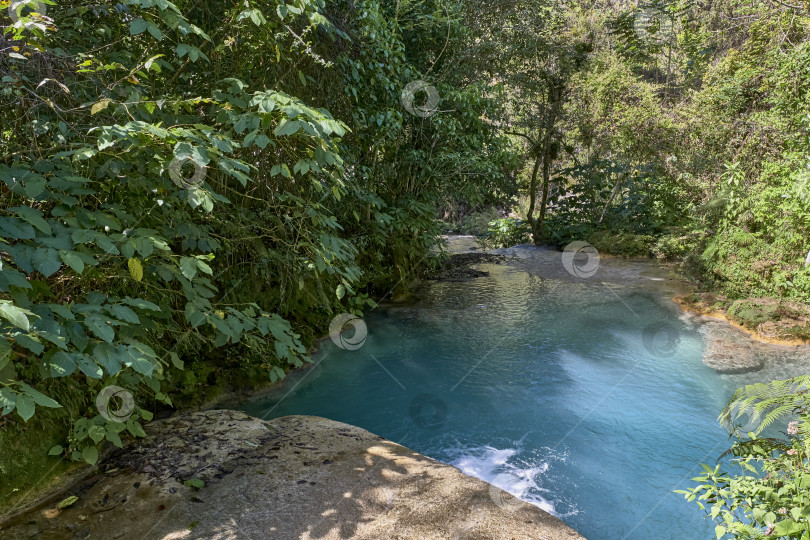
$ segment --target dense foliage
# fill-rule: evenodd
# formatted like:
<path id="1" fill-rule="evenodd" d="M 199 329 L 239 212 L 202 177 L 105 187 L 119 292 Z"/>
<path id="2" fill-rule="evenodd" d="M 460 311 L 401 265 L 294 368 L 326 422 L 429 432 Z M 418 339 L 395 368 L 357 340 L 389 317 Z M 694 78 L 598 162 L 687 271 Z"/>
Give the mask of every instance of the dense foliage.
<path id="1" fill-rule="evenodd" d="M 0 406 L 5 430 L 0 475 L 12 474 L 17 445 L 35 437 L 44 409 L 67 408 L 60 421 L 71 420 L 70 434 L 50 452 L 94 463 L 105 440 L 120 446 L 122 434 L 143 435 L 141 420 L 150 420 L 160 405 L 195 398 L 218 379 L 275 380 L 307 360 L 307 345 L 327 331 L 330 317 L 375 305 L 371 298 L 408 284 L 436 255 L 439 205 L 489 203 L 505 196 L 511 166 L 506 139 L 484 124 L 479 111 L 496 108 L 483 83 L 463 81 L 452 70 L 453 53 L 465 39 L 455 7 L 422 2 L 393 5 L 376 1 L 210 2 L 142 0 L 102 3 L 25 1 L 12 3 L 0 43 L 0 130 L 0 243 Z M 97 393 L 112 384 L 135 395 L 134 414 L 119 418 L 98 414 Z M 424 80 L 431 87 L 406 93 L 409 83 Z M 420 102 L 429 91 L 438 92 L 439 104 Z M 4 476 L 3 490 L 14 485 Z"/>
<path id="2" fill-rule="evenodd" d="M 810 210 L 808 161 L 810 118 L 808 114 L 808 25 L 810 10 L 804 4 L 734 1 L 703 3 L 659 0 L 636 3 L 579 2 L 571 4 L 548 1 L 492 3 L 482 0 L 474 3 L 469 24 L 477 30 L 477 46 L 470 49 L 470 64 L 488 80 L 497 80 L 504 107 L 489 119 L 512 139 L 523 166 L 518 179 L 526 200 L 515 212 L 532 225 L 535 243 L 563 245 L 573 240 L 601 241 L 605 250 L 621 253 L 638 252 L 684 259 L 684 272 L 702 288 L 723 291 L 733 298 L 752 296 L 783 296 L 805 301 L 810 299 L 810 270 L 806 264 Z M 627 249 L 625 238 L 635 235 L 646 245 L 642 250 Z M 603 231 L 618 233 L 611 245 Z"/>
<path id="3" fill-rule="evenodd" d="M 689 490 L 678 490 L 690 501 L 696 502 L 716 524 L 716 536 L 721 539 L 728 533 L 737 538 L 755 538 L 774 537 L 800 540 L 810 537 L 810 404 L 806 396 L 810 379 L 810 375 L 764 384 L 753 384 L 739 389 L 721 415 L 721 420 L 737 437 L 736 443 L 726 454 L 734 457 L 729 464 L 740 473 L 729 473 L 721 463 L 713 467 L 703 465 L 704 473 L 692 479 L 700 484 Z M 789 422 L 781 437 L 765 437 L 762 433 L 786 418 L 797 418 Z"/>
<path id="4" fill-rule="evenodd" d="M 810 9 L 807 4 L 751 0 L 622 2 L 543 0 L 330 0 L 212 1 L 124 0 L 112 2 L 21 0 L 0 4 L 0 209 L 0 494 L 22 480 L 12 475 L 40 444 L 57 454 L 94 463 L 106 441 L 120 446 L 122 434 L 142 435 L 142 423 L 163 407 L 207 398 L 209 389 L 224 381 L 242 386 L 280 379 L 288 369 L 307 363 L 307 350 L 338 312 L 358 313 L 413 281 L 436 257 L 443 227 L 482 234 L 492 246 L 533 240 L 537 245 L 586 240 L 602 252 L 680 259 L 684 274 L 704 289 L 723 292 L 730 299 L 772 295 L 810 302 Z M 113 384 L 135 395 L 132 415 L 112 420 L 95 407 L 100 390 Z M 791 460 L 769 461 L 776 447 L 748 446 L 742 467 L 755 462 L 781 476 Z M 749 503 L 745 519 L 762 520 Z"/>
<path id="5" fill-rule="evenodd" d="M 573 74 L 563 118 L 562 154 L 554 161 L 557 178 L 553 183 L 547 240 L 562 244 L 573 239 L 586 239 L 600 229 L 658 238 L 648 243 L 655 256 L 684 258 L 684 272 L 703 288 L 723 291 L 733 298 L 752 296 L 783 296 L 805 301 L 810 298 L 810 271 L 806 264 L 810 201 L 806 194 L 808 141 L 808 25 L 810 10 L 805 4 L 724 1 L 705 3 L 657 1 L 586 11 L 570 27 L 586 26 L 594 47 L 585 67 Z"/>

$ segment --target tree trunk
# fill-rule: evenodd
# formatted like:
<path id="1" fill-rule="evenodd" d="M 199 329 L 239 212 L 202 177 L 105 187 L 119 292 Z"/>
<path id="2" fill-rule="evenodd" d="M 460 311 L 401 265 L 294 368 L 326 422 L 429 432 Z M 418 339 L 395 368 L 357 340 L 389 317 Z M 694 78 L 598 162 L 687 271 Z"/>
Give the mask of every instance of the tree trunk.
<path id="1" fill-rule="evenodd" d="M 538 221 L 532 225 L 535 246 L 542 246 L 549 190 L 551 164 L 557 156 L 554 146 L 554 130 L 562 102 L 562 86 L 559 81 L 555 80 L 549 84 L 548 101 L 550 109 L 546 118 L 542 143 L 542 151 L 538 157 L 543 160 L 542 190 Z M 532 184 L 536 186 L 536 178 Z M 537 172 L 536 165 L 534 178 Z"/>
<path id="2" fill-rule="evenodd" d="M 535 157 L 535 161 L 530 181 L 529 194 L 530 198 L 527 218 L 532 230 L 533 241 L 536 246 L 541 246 L 542 224 L 538 232 L 538 224 L 534 217 L 536 195 L 537 193 L 537 178 L 542 156 L 538 153 Z"/>
<path id="3" fill-rule="evenodd" d="M 603 209 L 600 217 L 598 223 L 601 225 L 606 214 L 607 209 L 614 199 L 618 192 L 621 185 L 624 181 L 629 175 L 629 173 L 625 173 L 620 176 L 615 185 L 610 196 Z"/>
<path id="4" fill-rule="evenodd" d="M 545 218 L 547 206 L 549 190 L 550 167 L 552 161 L 551 150 L 550 146 L 545 153 L 543 160 L 543 179 L 541 200 L 539 212 L 538 237 L 542 239 L 544 232 Z M 535 245 L 540 245 L 536 238 Z"/>

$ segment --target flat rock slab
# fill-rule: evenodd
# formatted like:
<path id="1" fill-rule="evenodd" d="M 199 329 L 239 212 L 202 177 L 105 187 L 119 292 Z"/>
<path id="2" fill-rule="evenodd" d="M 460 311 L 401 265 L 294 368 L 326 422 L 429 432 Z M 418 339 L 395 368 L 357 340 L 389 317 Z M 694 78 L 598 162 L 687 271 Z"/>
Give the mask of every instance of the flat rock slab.
<path id="1" fill-rule="evenodd" d="M 109 457 L 98 467 L 100 472 L 0 526 L 0 537 L 50 539 L 292 539 L 579 539 L 580 535 L 553 516 L 478 479 L 359 428 L 319 417 L 289 416 L 266 422 L 236 411 L 222 410 L 191 413 L 147 425 L 148 437 Z M 58 510 L 57 503 L 72 494 L 79 498 L 71 507 Z M 184 483 L 195 478 L 206 483 L 200 490 Z"/>
<path id="2" fill-rule="evenodd" d="M 750 344 L 734 342 L 726 339 L 716 338 L 708 341 L 704 353 L 703 360 L 704 364 L 720 373 L 729 374 L 744 373 L 761 370 L 764 365 L 764 360 Z"/>

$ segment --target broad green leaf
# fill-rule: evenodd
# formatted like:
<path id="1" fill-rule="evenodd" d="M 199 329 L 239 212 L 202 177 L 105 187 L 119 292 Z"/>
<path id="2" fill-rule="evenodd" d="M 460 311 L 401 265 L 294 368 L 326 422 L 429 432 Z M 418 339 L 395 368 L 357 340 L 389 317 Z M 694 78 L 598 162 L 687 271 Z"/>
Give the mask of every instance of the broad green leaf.
<path id="1" fill-rule="evenodd" d="M 13 207 L 8 209 L 9 212 L 13 212 L 20 216 L 21 218 L 35 227 L 39 230 L 48 235 L 52 235 L 52 227 L 42 218 L 42 212 L 36 209 L 29 207 Z"/>
<path id="2" fill-rule="evenodd" d="M 136 258 L 130 258 L 127 263 L 130 274 L 135 281 L 140 282 L 143 278 L 143 267 L 140 259 Z"/>
<path id="3" fill-rule="evenodd" d="M 58 251 L 52 248 L 38 248 L 35 252 L 32 258 L 32 262 L 35 268 L 46 277 L 49 277 L 59 270 L 62 264 Z"/>
<path id="4" fill-rule="evenodd" d="M 71 375 L 76 371 L 76 364 L 72 354 L 62 351 L 58 351 L 51 358 L 49 364 L 50 373 L 52 377 L 63 377 Z"/>
<path id="5" fill-rule="evenodd" d="M 131 35 L 136 35 L 144 32 L 147 28 L 147 22 L 142 18 L 138 18 L 134 20 L 130 23 L 129 31 Z"/>
<path id="6" fill-rule="evenodd" d="M 32 176 L 24 179 L 24 190 L 26 195 L 30 198 L 35 198 L 39 196 L 45 189 L 47 183 L 45 178 L 40 176 Z"/>
<path id="7" fill-rule="evenodd" d="M 188 279 L 191 280 L 196 276 L 198 267 L 197 264 L 197 259 L 192 257 L 181 257 L 180 262 L 180 266 L 182 274 Z"/>
<path id="8" fill-rule="evenodd" d="M 11 323 L 25 331 L 29 331 L 30 327 L 29 319 L 26 314 L 26 311 L 14 305 L 8 301 L 0 300 L 0 315 Z"/>
<path id="9" fill-rule="evenodd" d="M 257 26 L 261 26 L 267 22 L 262 13 L 258 9 L 253 9 L 250 13 L 250 18 L 253 23 Z"/>
<path id="10" fill-rule="evenodd" d="M 801 533 L 805 530 L 805 523 L 798 523 L 791 519 L 785 519 L 775 524 L 774 535 L 778 537 L 794 535 Z"/>
<path id="11" fill-rule="evenodd" d="M 99 338 L 109 343 L 115 338 L 115 332 L 112 327 L 109 326 L 105 320 L 98 316 L 94 315 L 90 315 L 85 318 L 84 324 L 91 332 Z"/>
<path id="12" fill-rule="evenodd" d="M 298 131 L 301 126 L 300 122 L 296 120 L 289 120 L 284 118 L 274 130 L 274 134 L 278 136 L 288 136 L 292 135 Z"/>
<path id="13" fill-rule="evenodd" d="M 35 403 L 33 399 L 29 396 L 22 394 L 18 395 L 16 403 L 16 409 L 21 418 L 26 422 L 33 416 L 35 409 Z"/>
<path id="14" fill-rule="evenodd" d="M 213 275 L 213 271 L 208 264 L 201 260 L 197 259 L 196 260 L 196 264 L 198 269 L 204 273 L 208 274 L 209 275 Z"/>
<path id="15" fill-rule="evenodd" d="M 204 481 L 200 479 L 196 478 L 192 478 L 185 481 L 184 480 L 184 485 L 197 489 L 202 489 L 205 485 Z"/>
<path id="16" fill-rule="evenodd" d="M 77 363 L 80 371 L 90 378 L 97 379 L 101 379 L 103 375 L 102 369 L 89 357 L 83 354 L 76 354 Z"/>
<path id="17" fill-rule="evenodd" d="M 126 428 L 129 433 L 135 437 L 146 437 L 146 434 L 143 429 L 139 422 L 131 418 L 126 422 Z"/>
<path id="18" fill-rule="evenodd" d="M 107 423 L 105 430 L 105 435 L 106 439 L 114 444 L 117 448 L 122 448 L 123 446 L 121 439 L 119 435 L 120 431 L 121 430 L 125 429 L 124 424 L 111 424 Z M 117 425 L 120 426 L 120 430 L 115 430 L 119 428 L 114 428 L 113 425 Z"/>
<path id="19" fill-rule="evenodd" d="M 128 322 L 134 324 L 139 324 L 140 320 L 137 314 L 130 308 L 126 306 L 120 305 L 109 305 L 105 307 L 114 317 L 122 321 Z"/>
<path id="20" fill-rule="evenodd" d="M 137 237 L 135 241 L 136 250 L 141 254 L 141 257 L 145 259 L 151 255 L 154 251 L 154 246 L 151 238 L 147 237 Z"/>
<path id="21" fill-rule="evenodd" d="M 119 348 L 105 343 L 98 343 L 93 350 L 93 358 L 102 366 L 109 376 L 113 376 L 120 372 L 123 362 L 126 360 Z"/>
<path id="22" fill-rule="evenodd" d="M 86 446 L 81 450 L 81 455 L 85 462 L 91 465 L 95 465 L 98 460 L 99 454 L 98 449 L 94 446 Z"/>
<path id="23" fill-rule="evenodd" d="M 39 337 L 32 334 L 18 334 L 14 337 L 18 345 L 22 346 L 31 351 L 36 355 L 40 355 L 43 351 L 44 347 L 39 339 Z"/>
<path id="24" fill-rule="evenodd" d="M 50 408 L 61 408 L 60 404 L 54 400 L 31 387 L 26 384 L 21 384 L 21 388 L 23 389 L 23 393 L 27 395 L 33 399 L 36 404 L 42 406 Z"/>
<path id="25" fill-rule="evenodd" d="M 157 26 L 153 23 L 149 22 L 147 25 L 147 30 L 149 34 L 153 36 L 156 40 L 161 41 L 163 37 L 162 33 Z"/>
<path id="26" fill-rule="evenodd" d="M 128 346 L 126 358 L 124 364 L 133 368 L 137 372 L 151 378 L 154 368 L 153 362 L 134 346 Z"/>
<path id="27" fill-rule="evenodd" d="M 153 303 L 143 299 L 126 297 L 123 300 L 123 302 L 131 306 L 141 309 L 149 310 L 154 311 L 160 311 L 160 307 Z"/>
<path id="28" fill-rule="evenodd" d="M 80 256 L 76 252 L 63 250 L 59 252 L 61 260 L 66 264 L 78 274 L 81 274 L 83 271 L 85 266 L 84 262 Z"/>
<path id="29" fill-rule="evenodd" d="M 12 356 L 12 348 L 7 338 L 2 336 L 0 339 L 0 371 L 1 373 L 6 366 L 11 360 Z"/>
<path id="30" fill-rule="evenodd" d="M 75 317 L 72 312 L 68 307 L 58 304 L 48 304 L 48 307 L 54 314 L 59 316 L 68 320 L 75 320 Z"/>
<path id="31" fill-rule="evenodd" d="M 100 425 L 94 424 L 88 430 L 88 436 L 96 443 L 98 443 L 105 439 L 106 431 L 104 427 Z"/>
<path id="32" fill-rule="evenodd" d="M 184 368 L 184 363 L 182 359 L 174 352 L 170 352 L 169 354 L 172 364 L 178 369 L 183 370 Z"/>

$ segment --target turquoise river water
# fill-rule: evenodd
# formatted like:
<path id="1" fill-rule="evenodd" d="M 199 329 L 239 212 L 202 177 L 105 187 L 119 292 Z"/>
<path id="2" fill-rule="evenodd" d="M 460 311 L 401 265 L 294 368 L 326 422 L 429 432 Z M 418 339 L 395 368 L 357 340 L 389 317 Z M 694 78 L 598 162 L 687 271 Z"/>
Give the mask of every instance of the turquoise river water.
<path id="1" fill-rule="evenodd" d="M 807 358 L 773 356 L 759 372 L 740 375 L 720 375 L 702 364 L 705 334 L 701 323 L 687 320 L 669 299 L 673 292 L 663 284 L 619 267 L 611 279 L 609 263 L 599 270 L 608 278 L 572 279 L 558 272 L 554 278 L 538 277 L 560 257 L 540 263 L 525 258 L 509 265 L 481 265 L 491 275 L 466 282 L 435 282 L 424 287 L 414 305 L 377 308 L 366 315 L 367 337 L 360 347 L 352 351 L 325 340 L 308 368 L 292 373 L 281 387 L 240 407 L 248 413 L 267 419 L 293 414 L 316 415 L 354 424 L 490 482 L 554 514 L 591 540 L 714 538 L 713 525 L 696 506 L 671 491 L 690 486 L 702 463 L 711 463 L 730 446 L 727 432 L 716 423 L 718 414 L 738 385 L 807 371 Z"/>

